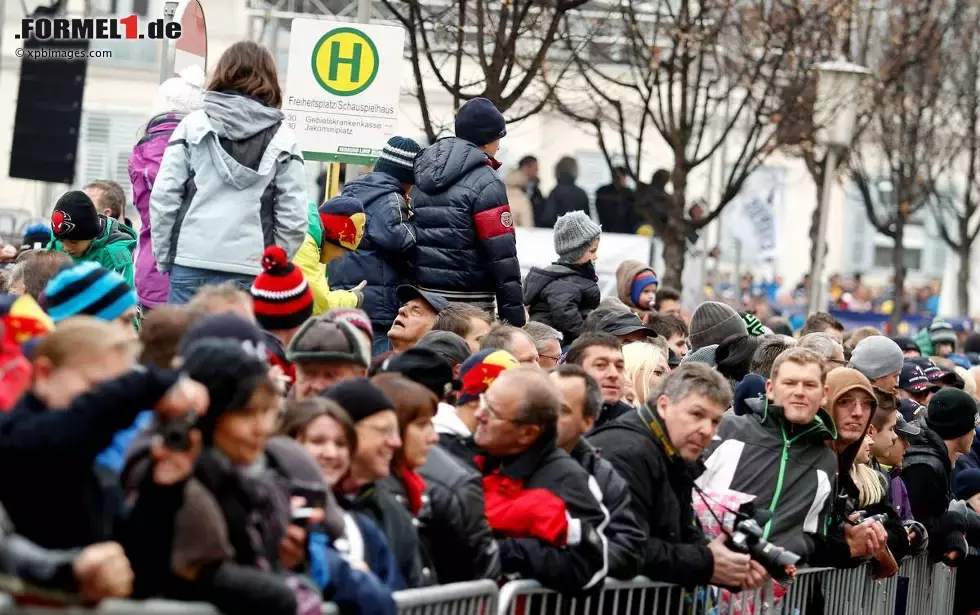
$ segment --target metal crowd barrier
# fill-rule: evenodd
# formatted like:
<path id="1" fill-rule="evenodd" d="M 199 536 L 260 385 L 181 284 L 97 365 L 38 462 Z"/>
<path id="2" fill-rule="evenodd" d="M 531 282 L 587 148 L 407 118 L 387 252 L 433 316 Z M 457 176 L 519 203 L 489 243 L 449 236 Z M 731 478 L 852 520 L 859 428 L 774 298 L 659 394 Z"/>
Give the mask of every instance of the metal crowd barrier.
<path id="1" fill-rule="evenodd" d="M 941 564 L 933 565 L 923 555 L 903 562 L 898 573 L 889 579 L 873 580 L 868 565 L 852 569 L 801 569 L 793 583 L 785 590 L 775 588 L 772 584 L 755 591 L 732 594 L 714 587 L 684 588 L 643 578 L 627 581 L 607 580 L 601 593 L 582 598 L 564 596 L 542 587 L 536 581 L 524 580 L 509 582 L 500 587 L 488 580 L 452 584 L 395 592 L 399 615 L 794 615 L 822 614 L 831 615 L 944 615 L 952 612 L 956 579 L 955 571 Z M 150 615 L 219 615 L 211 605 L 156 600 L 140 602 L 110 600 L 102 603 L 96 611 Z M 23 615 L 54 612 L 15 606 L 0 596 L 0 613 Z M 70 608 L 57 610 L 58 615 L 91 615 L 92 610 Z M 327 604 L 323 615 L 341 615 L 336 605 Z"/>

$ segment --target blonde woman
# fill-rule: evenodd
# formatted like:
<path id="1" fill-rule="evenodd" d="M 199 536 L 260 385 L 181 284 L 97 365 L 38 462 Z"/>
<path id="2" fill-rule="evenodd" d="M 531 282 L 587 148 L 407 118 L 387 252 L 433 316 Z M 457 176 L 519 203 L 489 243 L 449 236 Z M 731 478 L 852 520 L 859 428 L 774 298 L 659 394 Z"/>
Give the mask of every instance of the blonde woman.
<path id="1" fill-rule="evenodd" d="M 630 403 L 636 407 L 646 403 L 649 391 L 654 390 L 661 380 L 669 371 L 666 351 L 658 345 L 647 342 L 634 342 L 623 346 L 626 390 L 633 389 L 633 399 Z"/>

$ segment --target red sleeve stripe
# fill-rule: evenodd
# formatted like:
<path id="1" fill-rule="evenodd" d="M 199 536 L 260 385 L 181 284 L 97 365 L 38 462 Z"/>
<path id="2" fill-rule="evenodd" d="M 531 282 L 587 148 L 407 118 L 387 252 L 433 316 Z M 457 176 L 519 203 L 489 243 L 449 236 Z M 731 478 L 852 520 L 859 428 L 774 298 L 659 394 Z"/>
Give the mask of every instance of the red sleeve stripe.
<path id="1" fill-rule="evenodd" d="M 514 232 L 512 215 L 508 204 L 504 204 L 475 214 L 473 218 L 477 237 L 481 240 L 485 240 L 498 236 Z"/>

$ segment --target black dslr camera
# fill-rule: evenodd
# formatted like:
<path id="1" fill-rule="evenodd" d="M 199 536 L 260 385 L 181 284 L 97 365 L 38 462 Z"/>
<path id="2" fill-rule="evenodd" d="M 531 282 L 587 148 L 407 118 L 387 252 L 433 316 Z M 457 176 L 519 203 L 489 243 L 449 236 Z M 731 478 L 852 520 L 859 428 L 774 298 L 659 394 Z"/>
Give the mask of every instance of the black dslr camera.
<path id="1" fill-rule="evenodd" d="M 195 425 L 197 421 L 197 415 L 192 411 L 190 411 L 183 417 L 166 421 L 161 426 L 159 432 L 163 440 L 164 447 L 174 451 L 188 451 L 191 445 L 190 440 L 190 431 Z"/>
<path id="2" fill-rule="evenodd" d="M 774 580 L 781 583 L 785 583 L 795 576 L 796 568 L 795 564 L 800 560 L 800 556 L 781 547 L 777 546 L 763 538 L 764 532 L 760 522 L 766 523 L 771 516 L 768 511 L 756 512 L 754 507 L 743 505 L 738 512 L 726 545 L 732 551 L 748 554 L 751 558 L 764 567 Z"/>

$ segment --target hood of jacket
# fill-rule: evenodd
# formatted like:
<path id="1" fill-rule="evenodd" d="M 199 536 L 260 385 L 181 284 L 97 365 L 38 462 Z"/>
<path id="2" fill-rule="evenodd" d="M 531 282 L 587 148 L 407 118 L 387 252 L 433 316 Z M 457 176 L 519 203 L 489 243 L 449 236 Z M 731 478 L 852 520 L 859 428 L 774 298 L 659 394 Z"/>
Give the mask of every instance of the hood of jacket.
<path id="1" fill-rule="evenodd" d="M 523 191 L 526 187 L 528 183 L 528 177 L 518 168 L 512 168 L 505 176 L 503 180 L 505 185 L 512 188 L 517 188 Z"/>
<path id="2" fill-rule="evenodd" d="M 530 304 L 536 301 L 545 287 L 557 279 L 572 276 L 582 276 L 591 277 L 595 276 L 594 265 L 590 262 L 583 264 L 571 264 L 555 263 L 543 268 L 532 267 L 525 278 L 524 282 L 525 298 L 525 303 Z"/>
<path id="3" fill-rule="evenodd" d="M 489 159 L 486 153 L 470 142 L 456 137 L 447 137 L 437 141 L 419 154 L 415 162 L 416 186 L 426 194 L 436 194 L 444 192 L 454 185 L 463 177 L 472 171 L 482 166 L 487 166 Z"/>
<path id="4" fill-rule="evenodd" d="M 632 283 L 635 277 L 640 273 L 644 271 L 649 271 L 655 274 L 653 268 L 637 260 L 629 259 L 620 263 L 616 270 L 617 294 L 619 300 L 629 307 L 636 307 L 633 302 L 631 296 Z"/>
<path id="5" fill-rule="evenodd" d="M 857 370 L 849 368 L 838 368 L 831 371 L 827 376 L 828 396 L 828 407 L 834 409 L 837 403 L 846 393 L 856 390 L 862 390 L 874 399 L 874 390 L 869 380 Z M 843 477 L 848 474 L 862 444 L 864 435 L 856 441 L 850 444 L 838 453 L 838 468 L 839 476 Z M 862 434 L 867 434 L 875 411 L 871 411 L 864 426 Z M 837 419 L 832 409 L 830 413 L 835 423 L 835 428 Z"/>
<path id="6" fill-rule="evenodd" d="M 124 248 L 130 252 L 136 247 L 136 232 L 128 226 L 122 224 L 115 220 L 100 214 L 99 217 L 102 229 L 98 237 L 95 238 L 86 251 L 84 257 L 101 251 L 105 251 L 107 247 L 111 245 L 117 248 Z"/>
<path id="7" fill-rule="evenodd" d="M 944 440 L 928 427 L 928 423 L 924 421 L 926 428 L 922 429 L 918 442 L 911 445 L 906 451 L 903 461 L 903 467 L 907 468 L 915 462 L 924 459 L 931 459 L 938 462 L 945 470 L 948 476 L 951 470 L 948 451 Z"/>
<path id="8" fill-rule="evenodd" d="M 344 186 L 343 195 L 358 199 L 366 209 L 375 202 L 390 194 L 402 194 L 402 186 L 396 178 L 386 173 L 378 172 L 372 172 L 355 179 Z"/>
<path id="9" fill-rule="evenodd" d="M 205 92 L 202 112 L 193 112 L 189 117 L 194 117 L 196 113 L 203 113 L 207 119 L 199 130 L 187 129 L 187 139 L 189 143 L 198 144 L 211 132 L 217 137 L 206 141 L 214 169 L 222 181 L 237 189 L 244 189 L 265 176 L 268 170 L 258 168 L 267 147 L 278 131 L 278 125 L 283 121 L 284 115 L 280 110 L 269 107 L 250 97 L 232 92 L 209 92 Z"/>

